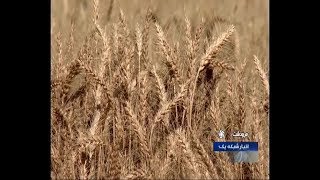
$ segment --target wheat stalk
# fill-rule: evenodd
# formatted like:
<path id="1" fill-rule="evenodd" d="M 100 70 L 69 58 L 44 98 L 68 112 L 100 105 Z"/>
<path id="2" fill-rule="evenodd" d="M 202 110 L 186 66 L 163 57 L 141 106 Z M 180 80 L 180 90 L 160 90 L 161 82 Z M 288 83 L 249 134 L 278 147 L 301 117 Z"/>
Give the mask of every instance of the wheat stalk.
<path id="1" fill-rule="evenodd" d="M 259 74 L 259 76 L 261 80 L 262 81 L 266 91 L 269 97 L 269 82 L 265 72 L 264 71 L 261 66 L 259 59 L 258 60 L 257 56 L 254 55 L 254 61 L 256 68 L 256 69 Z"/>
<path id="2" fill-rule="evenodd" d="M 146 170 L 142 169 L 137 169 L 135 170 L 127 175 L 126 175 L 124 179 L 130 180 L 141 179 L 145 179 L 147 178 L 147 174 Z"/>
<path id="3" fill-rule="evenodd" d="M 205 67 L 209 65 L 212 60 L 216 57 L 218 52 L 222 50 L 223 45 L 229 41 L 230 36 L 234 33 L 235 29 L 233 25 L 229 25 L 231 26 L 227 29 L 227 31 L 221 34 L 214 43 L 210 45 L 205 54 L 201 59 L 200 62 L 200 66 L 198 71 L 201 72 Z"/>
<path id="4" fill-rule="evenodd" d="M 120 157 L 119 159 L 120 155 L 118 147 L 118 145 L 114 145 L 116 146 L 113 146 L 112 153 L 111 153 L 109 169 L 108 178 L 113 179 L 120 179 L 121 170 Z"/>
<path id="5" fill-rule="evenodd" d="M 157 85 L 158 90 L 159 88 L 159 93 L 161 102 L 161 106 L 162 106 L 166 103 L 167 103 L 168 100 L 168 96 L 162 80 L 158 75 L 156 71 L 156 67 L 154 65 L 153 70 L 152 72 L 156 79 Z"/>
<path id="6" fill-rule="evenodd" d="M 169 70 L 169 74 L 174 78 L 177 78 L 178 80 L 178 72 L 176 64 L 173 59 L 172 54 L 172 50 L 165 38 L 163 31 L 161 27 L 158 23 L 155 23 L 157 33 L 158 41 L 158 42 L 161 48 L 163 54 L 165 55 L 166 59 L 165 63 Z"/>
<path id="7" fill-rule="evenodd" d="M 141 150 L 141 153 L 144 158 L 146 158 L 145 160 L 148 162 L 151 156 L 149 148 L 147 141 L 145 128 L 141 125 L 137 118 L 136 114 L 134 113 L 132 108 L 129 102 L 126 102 L 125 110 L 126 114 L 130 119 L 133 130 L 137 136 L 139 141 L 139 146 Z"/>
<path id="8" fill-rule="evenodd" d="M 191 149 L 189 142 L 188 142 L 184 131 L 180 129 L 178 129 L 177 131 L 176 129 L 177 137 L 177 143 L 180 148 L 181 149 L 183 154 L 182 156 L 183 162 L 187 165 L 189 170 L 190 170 L 194 173 L 194 177 L 197 178 L 201 177 L 200 176 L 198 167 L 196 159 L 194 154 Z"/>
<path id="9" fill-rule="evenodd" d="M 215 58 L 217 54 L 222 48 L 223 45 L 227 42 L 228 42 L 229 37 L 231 36 L 234 31 L 234 27 L 235 26 L 231 25 L 226 32 L 225 32 L 220 36 L 219 36 L 215 42 L 211 44 L 204 55 L 201 59 L 200 61 L 200 65 L 194 80 L 193 87 L 193 89 L 191 93 L 191 98 L 189 108 L 189 120 L 188 118 L 189 123 L 188 123 L 190 131 L 192 128 L 192 112 L 194 97 L 196 86 L 196 82 L 201 71 L 205 69 L 204 68 L 210 64 L 211 60 Z"/>
<path id="10" fill-rule="evenodd" d="M 214 179 L 219 178 L 218 175 L 217 171 L 212 162 L 208 154 L 204 148 L 202 144 L 197 137 L 193 137 L 193 141 L 195 144 L 196 152 L 200 155 L 201 159 L 201 160 L 205 165 L 210 175 L 210 178 Z"/>

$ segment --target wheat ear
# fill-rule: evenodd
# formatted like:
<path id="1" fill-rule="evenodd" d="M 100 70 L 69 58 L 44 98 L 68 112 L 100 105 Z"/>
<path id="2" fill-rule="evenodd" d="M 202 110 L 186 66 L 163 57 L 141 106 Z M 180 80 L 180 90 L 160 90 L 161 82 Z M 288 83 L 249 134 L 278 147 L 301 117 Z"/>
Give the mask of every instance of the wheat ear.
<path id="1" fill-rule="evenodd" d="M 196 86 L 197 83 L 196 83 L 200 73 L 205 67 L 209 65 L 212 60 L 216 57 L 217 53 L 221 50 L 223 45 L 228 41 L 230 37 L 233 33 L 235 29 L 233 25 L 231 25 L 226 32 L 225 32 L 220 36 L 217 39 L 214 43 L 210 45 L 205 54 L 201 59 L 200 62 L 200 66 L 195 77 L 193 85 L 193 89 L 191 94 L 191 98 L 189 108 L 189 117 L 188 121 L 189 121 L 188 125 L 191 131 L 192 127 L 192 112 L 194 97 Z"/>
<path id="2" fill-rule="evenodd" d="M 262 68 L 259 60 L 255 54 L 254 56 L 254 61 L 256 68 L 256 69 L 259 74 L 261 81 L 262 81 L 268 95 L 269 97 L 269 82 L 266 74 Z"/>

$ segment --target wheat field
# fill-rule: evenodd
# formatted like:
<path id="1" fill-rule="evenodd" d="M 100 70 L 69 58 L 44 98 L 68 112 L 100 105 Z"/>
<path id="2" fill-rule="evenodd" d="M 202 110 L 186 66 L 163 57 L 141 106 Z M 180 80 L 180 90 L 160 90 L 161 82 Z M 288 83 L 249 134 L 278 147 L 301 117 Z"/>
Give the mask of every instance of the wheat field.
<path id="1" fill-rule="evenodd" d="M 268 0 L 238 0 L 99 0 L 53 0 L 51 6 L 51 179 L 269 179 L 269 113 Z M 259 143 L 259 161 L 255 163 L 233 163 L 228 153 L 218 153 L 213 151 L 213 141 L 240 141 L 231 135 L 235 131 L 249 132 L 246 141 L 255 141 Z M 219 129 L 227 132 L 223 140 L 218 137 Z"/>

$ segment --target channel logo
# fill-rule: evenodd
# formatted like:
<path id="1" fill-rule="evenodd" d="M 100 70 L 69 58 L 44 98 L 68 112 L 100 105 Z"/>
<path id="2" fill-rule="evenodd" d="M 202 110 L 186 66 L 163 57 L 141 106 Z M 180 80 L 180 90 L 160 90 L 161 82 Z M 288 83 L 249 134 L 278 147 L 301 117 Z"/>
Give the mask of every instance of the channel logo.
<path id="1" fill-rule="evenodd" d="M 234 162 L 257 162 L 258 160 L 258 142 L 214 142 L 213 144 L 213 148 L 214 152 L 227 152 L 230 156 L 231 160 Z"/>

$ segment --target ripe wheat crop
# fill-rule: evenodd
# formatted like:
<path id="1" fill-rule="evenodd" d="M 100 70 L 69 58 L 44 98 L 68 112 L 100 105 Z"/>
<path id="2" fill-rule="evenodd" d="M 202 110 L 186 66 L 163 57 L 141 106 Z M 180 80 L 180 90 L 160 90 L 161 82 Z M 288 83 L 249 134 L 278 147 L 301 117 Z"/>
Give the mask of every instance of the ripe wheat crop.
<path id="1" fill-rule="evenodd" d="M 52 179 L 269 179 L 269 92 L 267 42 L 267 14 L 258 14 L 260 18 L 254 19 L 255 15 L 250 15 L 250 10 L 256 8 L 267 9 L 266 1 L 257 2 L 245 1 L 199 1 L 198 10 L 192 10 L 197 2 L 190 1 L 127 1 L 133 4 L 128 6 L 124 1 L 111 0 L 73 1 L 53 1 L 51 42 L 51 175 Z M 230 135 L 236 131 L 250 132 L 247 141 L 257 141 L 259 145 L 259 161 L 255 163 L 233 163 L 227 153 L 213 153 L 212 142 L 219 141 L 218 134 L 219 130 L 225 130 L 226 136 L 224 140 L 231 141 L 238 140 Z M 235 20 L 221 15 L 223 9 L 228 9 L 239 18 Z M 161 8 L 166 2 L 177 8 L 176 13 L 170 14 L 169 10 Z M 212 5 L 214 12 L 205 8 Z"/>

